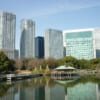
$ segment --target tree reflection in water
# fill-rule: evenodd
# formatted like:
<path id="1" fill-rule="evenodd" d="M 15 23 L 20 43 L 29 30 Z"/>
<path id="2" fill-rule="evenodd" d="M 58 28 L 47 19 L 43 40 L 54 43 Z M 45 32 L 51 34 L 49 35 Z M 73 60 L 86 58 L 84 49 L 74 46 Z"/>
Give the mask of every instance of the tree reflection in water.
<path id="1" fill-rule="evenodd" d="M 0 83 L 0 97 L 4 96 L 12 85 L 4 83 Z"/>
<path id="2" fill-rule="evenodd" d="M 33 94 L 36 95 L 35 98 L 39 98 L 34 100 L 39 100 L 41 96 L 42 97 L 44 98 L 45 96 L 46 90 L 45 92 L 46 88 L 50 90 L 50 91 L 53 90 L 55 91 L 55 89 L 58 89 L 57 86 L 60 87 L 60 86 L 62 87 L 58 90 L 60 91 L 61 88 L 66 88 L 65 89 L 66 97 L 67 99 L 67 89 L 70 87 L 75 87 L 73 86 L 77 85 L 81 83 L 83 84 L 87 83 L 87 82 L 100 84 L 100 79 L 94 76 L 85 76 L 80 78 L 76 80 L 69 81 L 69 80 L 59 80 L 61 81 L 57 80 L 53 80 L 49 77 L 45 76 L 47 77 L 41 77 L 30 79 L 25 80 L 21 80 L 16 82 L 15 81 L 10 84 L 5 83 L 1 82 L 3 83 L 0 83 L 0 98 L 6 95 L 10 95 L 9 89 L 13 88 L 13 91 L 11 92 L 14 92 L 12 95 L 16 96 L 14 95 L 17 93 L 21 94 L 20 95 L 20 99 L 15 99 L 18 100 L 24 100 L 21 95 L 22 95 L 23 92 L 24 96 L 31 94 L 31 91 L 33 91 L 35 92 L 31 95 L 33 99 Z M 17 91 L 15 94 L 15 89 L 16 90 L 20 90 L 21 91 Z M 37 97 L 38 94 L 40 97 Z M 29 93 L 29 94 L 26 93 L 30 92 Z M 24 99 L 26 100 L 28 98 Z M 65 81 L 65 83 L 63 82 Z M 57 90 L 56 92 L 58 92 Z M 25 93 L 27 94 L 24 94 Z"/>

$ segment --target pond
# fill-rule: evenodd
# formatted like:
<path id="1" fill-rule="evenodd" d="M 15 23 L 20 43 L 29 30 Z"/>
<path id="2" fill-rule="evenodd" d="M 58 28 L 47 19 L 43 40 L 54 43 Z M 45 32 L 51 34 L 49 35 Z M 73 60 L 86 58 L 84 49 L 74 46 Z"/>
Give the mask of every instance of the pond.
<path id="1" fill-rule="evenodd" d="M 36 78 L 25 80 L 16 81 L 12 82 L 8 81 L 9 82 L 1 82 L 0 85 L 0 100 L 100 100 L 100 79 L 95 77 L 96 76 L 84 76 L 86 77 L 82 77 L 76 80 L 53 80 L 49 78 L 51 77 L 42 77 Z"/>

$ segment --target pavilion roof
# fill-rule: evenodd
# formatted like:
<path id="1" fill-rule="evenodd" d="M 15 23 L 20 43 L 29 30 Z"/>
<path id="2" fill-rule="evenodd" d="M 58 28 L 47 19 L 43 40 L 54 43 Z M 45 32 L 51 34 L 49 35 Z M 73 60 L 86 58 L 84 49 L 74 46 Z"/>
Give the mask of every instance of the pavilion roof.
<path id="1" fill-rule="evenodd" d="M 67 66 L 61 65 L 63 66 L 60 66 L 54 69 L 57 70 L 71 70 L 69 69 L 73 70 L 75 69 L 75 68 L 71 66 Z"/>

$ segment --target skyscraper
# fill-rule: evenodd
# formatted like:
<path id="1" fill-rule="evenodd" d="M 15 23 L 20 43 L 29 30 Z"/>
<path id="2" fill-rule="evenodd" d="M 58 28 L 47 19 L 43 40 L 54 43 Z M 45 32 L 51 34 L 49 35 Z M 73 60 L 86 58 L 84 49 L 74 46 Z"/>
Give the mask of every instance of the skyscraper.
<path id="1" fill-rule="evenodd" d="M 14 54 L 14 58 L 17 59 L 19 58 L 19 50 L 15 49 Z"/>
<path id="2" fill-rule="evenodd" d="M 94 31 L 94 47 L 96 51 L 95 50 L 96 54 L 96 57 L 100 57 L 100 28 L 95 28 Z"/>
<path id="3" fill-rule="evenodd" d="M 62 58 L 63 56 L 63 36 L 62 31 L 53 29 L 47 29 L 45 32 L 45 58 L 57 58 L 55 59 L 59 58 Z"/>
<path id="4" fill-rule="evenodd" d="M 3 50 L 5 54 L 10 58 L 14 58 L 15 43 L 15 37 L 16 23 L 16 15 L 15 15 L 11 13 L 5 12 L 1 12 L 0 15 L 0 49 L 2 52 Z"/>
<path id="5" fill-rule="evenodd" d="M 79 59 L 91 59 L 96 57 L 95 39 L 94 36 L 95 35 L 94 30 L 95 29 L 91 28 L 89 29 L 85 29 L 67 30 L 63 32 L 63 40 L 64 46 L 66 50 L 66 55 L 64 56 L 71 56 L 75 57 Z"/>
<path id="6" fill-rule="evenodd" d="M 23 19 L 22 21 L 21 19 L 21 32 L 20 45 L 20 57 L 23 58 L 28 58 L 33 57 L 35 56 L 34 52 L 35 52 L 34 48 L 35 50 L 34 46 L 35 42 L 35 22 L 33 22 L 33 21 L 29 19 L 27 20 Z"/>
<path id="7" fill-rule="evenodd" d="M 35 38 L 35 57 L 38 58 L 44 58 L 44 37 L 41 37 L 39 36 Z"/>

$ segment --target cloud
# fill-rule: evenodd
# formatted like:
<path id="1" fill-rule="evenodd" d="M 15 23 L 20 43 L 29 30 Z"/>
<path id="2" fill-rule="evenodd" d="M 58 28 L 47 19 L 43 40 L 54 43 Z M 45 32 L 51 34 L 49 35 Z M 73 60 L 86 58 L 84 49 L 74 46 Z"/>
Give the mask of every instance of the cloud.
<path id="1" fill-rule="evenodd" d="M 67 11 L 71 11 L 83 9 L 95 7 L 100 6 L 100 1 L 98 0 L 52 0 L 54 1 L 50 0 L 52 1 L 47 0 L 48 2 L 48 4 L 46 5 L 41 5 L 41 8 L 36 9 L 36 11 L 34 11 L 34 14 L 35 16 L 48 15 L 54 14 Z"/>
<path id="2" fill-rule="evenodd" d="M 28 18 L 35 16 L 34 17 L 40 16 L 38 17 L 43 16 L 48 16 L 50 15 L 59 13 L 64 12 L 79 10 L 89 8 L 95 7 L 99 7 L 100 5 L 100 1 L 98 0 L 42 0 L 42 3 L 41 0 L 37 0 L 34 2 L 29 2 L 28 6 L 27 3 L 23 8 L 20 4 L 19 8 L 20 10 L 19 9 L 18 14 L 23 15 L 21 16 L 26 16 L 26 14 Z M 18 5 L 17 8 L 18 10 Z"/>

